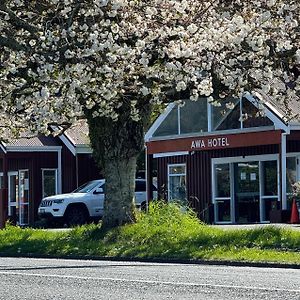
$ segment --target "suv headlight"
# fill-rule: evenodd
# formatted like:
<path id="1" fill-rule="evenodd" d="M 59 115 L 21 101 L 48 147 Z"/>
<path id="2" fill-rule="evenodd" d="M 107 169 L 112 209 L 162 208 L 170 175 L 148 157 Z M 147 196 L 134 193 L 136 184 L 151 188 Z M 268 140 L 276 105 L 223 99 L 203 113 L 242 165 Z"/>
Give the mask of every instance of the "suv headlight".
<path id="1" fill-rule="evenodd" d="M 56 204 L 60 204 L 64 202 L 64 199 L 56 199 L 58 200 L 53 200 L 53 203 Z"/>

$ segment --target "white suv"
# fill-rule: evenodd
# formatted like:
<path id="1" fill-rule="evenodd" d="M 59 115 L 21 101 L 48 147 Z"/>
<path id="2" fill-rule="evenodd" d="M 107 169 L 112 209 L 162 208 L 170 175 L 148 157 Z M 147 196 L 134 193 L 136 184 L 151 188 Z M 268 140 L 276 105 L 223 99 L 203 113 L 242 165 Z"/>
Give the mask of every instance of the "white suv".
<path id="1" fill-rule="evenodd" d="M 62 220 L 69 225 L 77 225 L 85 223 L 89 218 L 101 218 L 103 214 L 104 204 L 104 195 L 105 179 L 89 181 L 72 192 L 73 193 L 55 195 L 42 199 L 38 209 L 38 214 L 40 218 L 45 218 L 49 220 Z M 135 198 L 135 202 L 137 207 L 142 209 L 146 208 L 146 179 L 136 179 Z M 154 198 L 157 198 L 157 189 L 153 184 Z"/>

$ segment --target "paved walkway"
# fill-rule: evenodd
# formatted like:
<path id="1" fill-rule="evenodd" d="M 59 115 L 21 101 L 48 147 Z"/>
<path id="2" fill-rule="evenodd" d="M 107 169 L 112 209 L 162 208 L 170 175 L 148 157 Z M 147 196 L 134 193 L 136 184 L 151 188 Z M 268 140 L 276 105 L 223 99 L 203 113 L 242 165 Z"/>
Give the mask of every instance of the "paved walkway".
<path id="1" fill-rule="evenodd" d="M 260 224 L 238 224 L 220 225 L 212 225 L 223 229 L 251 229 L 265 227 L 271 226 L 276 227 L 284 228 L 289 229 L 296 230 L 300 231 L 300 224 L 288 224 L 284 223 L 285 224 L 274 223 Z"/>

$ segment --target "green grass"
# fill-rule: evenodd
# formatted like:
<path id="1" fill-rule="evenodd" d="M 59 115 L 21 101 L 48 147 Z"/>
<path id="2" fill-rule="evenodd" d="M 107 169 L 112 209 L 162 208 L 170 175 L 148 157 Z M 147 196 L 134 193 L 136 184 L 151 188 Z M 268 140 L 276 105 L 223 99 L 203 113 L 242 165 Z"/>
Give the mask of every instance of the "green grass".
<path id="1" fill-rule="evenodd" d="M 300 232 L 271 226 L 249 230 L 224 230 L 201 223 L 191 211 L 172 204 L 155 203 L 151 205 L 148 213 L 139 214 L 137 223 L 120 227 L 106 232 L 102 231 L 100 225 L 91 224 L 75 228 L 70 231 L 62 232 L 47 231 L 39 229 L 23 229 L 9 225 L 5 229 L 0 231 L 0 253 L 4 255 L 20 254 L 92 256 L 99 256 L 133 258 L 199 259 L 210 260 L 228 260 L 237 261 L 291 263 L 300 264 Z"/>

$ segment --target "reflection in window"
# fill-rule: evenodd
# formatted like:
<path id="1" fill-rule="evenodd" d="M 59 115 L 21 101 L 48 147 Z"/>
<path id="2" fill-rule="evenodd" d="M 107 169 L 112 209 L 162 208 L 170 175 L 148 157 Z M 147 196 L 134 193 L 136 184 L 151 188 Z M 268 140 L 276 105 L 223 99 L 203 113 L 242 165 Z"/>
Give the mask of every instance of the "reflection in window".
<path id="1" fill-rule="evenodd" d="M 231 204 L 230 200 L 225 200 L 221 201 L 219 199 L 216 203 L 216 222 L 230 222 L 231 220 Z"/>
<path id="2" fill-rule="evenodd" d="M 262 115 L 256 107 L 249 101 L 243 98 L 242 103 L 242 111 L 244 116 L 246 116 L 243 120 L 243 128 L 256 127 L 268 126 L 272 126 L 273 124 L 268 117 Z"/>
<path id="3" fill-rule="evenodd" d="M 207 99 L 205 98 L 201 98 L 197 101 L 185 101 L 183 106 L 180 106 L 180 133 L 182 134 L 186 133 L 207 132 L 208 128 L 207 107 Z"/>
<path id="4" fill-rule="evenodd" d="M 277 161 L 273 160 L 275 161 L 268 161 L 262 162 L 262 166 L 263 170 L 262 170 L 264 178 L 263 195 L 265 196 L 269 196 L 278 195 L 277 175 Z"/>
<path id="5" fill-rule="evenodd" d="M 229 164 L 219 164 L 215 166 L 215 167 L 216 193 L 216 198 L 226 197 L 230 197 L 230 177 Z"/>
<path id="6" fill-rule="evenodd" d="M 186 169 L 185 165 L 181 164 L 182 165 L 169 165 L 169 179 L 168 177 L 169 187 L 168 200 L 171 201 L 177 201 L 181 203 L 183 205 L 187 205 L 187 201 L 186 182 Z"/>
<path id="7" fill-rule="evenodd" d="M 239 129 L 241 127 L 240 122 L 240 110 L 239 99 L 236 99 L 231 98 L 227 99 L 221 99 L 216 105 L 212 105 L 212 130 L 216 130 Z"/>
<path id="8" fill-rule="evenodd" d="M 244 98 L 242 100 L 235 98 L 221 99 L 211 104 L 211 116 L 208 113 L 208 106 L 206 98 L 201 98 L 197 101 L 185 100 L 180 105 L 175 105 L 171 111 L 153 134 L 154 137 L 161 136 L 166 136 L 182 134 L 208 132 L 209 116 L 211 117 L 211 131 L 229 130 L 254 127 L 273 126 L 273 123 L 270 119 L 263 115 L 255 105 L 248 100 Z"/>
<path id="9" fill-rule="evenodd" d="M 286 160 L 286 174 L 287 178 L 286 179 L 287 185 L 286 189 L 289 194 L 293 192 L 292 186 L 296 181 L 296 157 L 287 157 Z"/>
<path id="10" fill-rule="evenodd" d="M 173 109 L 171 111 L 167 116 L 166 118 L 154 133 L 153 136 L 165 136 L 174 135 L 178 134 L 178 107 L 176 104 Z"/>
<path id="11" fill-rule="evenodd" d="M 43 172 L 43 197 L 46 197 L 54 195 L 57 193 L 57 170 L 55 169 L 44 169 Z"/>

